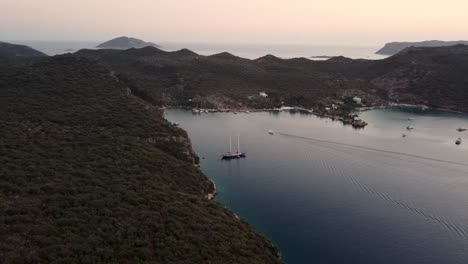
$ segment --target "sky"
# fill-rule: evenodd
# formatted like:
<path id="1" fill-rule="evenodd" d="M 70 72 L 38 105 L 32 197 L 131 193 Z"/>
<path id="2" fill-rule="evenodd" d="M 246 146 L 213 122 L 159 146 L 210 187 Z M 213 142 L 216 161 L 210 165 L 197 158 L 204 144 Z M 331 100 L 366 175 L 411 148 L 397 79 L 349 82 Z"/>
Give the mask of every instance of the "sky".
<path id="1" fill-rule="evenodd" d="M 330 44 L 376 45 L 392 41 L 414 41 L 435 39 L 446 40 L 468 40 L 468 0 L 448 0 L 442 1 L 426 0 L 260 0 L 93 0 L 0 0 L 0 40 L 68 40 L 99 41 L 125 35 L 155 42 L 163 41 L 259 43 Z"/>

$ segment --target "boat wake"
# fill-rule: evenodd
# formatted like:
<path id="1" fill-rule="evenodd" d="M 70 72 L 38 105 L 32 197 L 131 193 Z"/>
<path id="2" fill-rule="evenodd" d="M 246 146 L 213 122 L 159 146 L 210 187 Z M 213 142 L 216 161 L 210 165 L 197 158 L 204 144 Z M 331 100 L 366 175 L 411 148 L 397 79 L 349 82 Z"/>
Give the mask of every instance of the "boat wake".
<path id="1" fill-rule="evenodd" d="M 418 208 L 410 203 L 402 200 L 393 198 L 386 194 L 377 190 L 370 185 L 363 182 L 357 178 L 352 176 L 352 173 L 346 173 L 331 162 L 328 162 L 323 159 L 320 160 L 321 165 L 326 168 L 335 175 L 339 175 L 347 182 L 358 190 L 397 206 L 414 214 L 435 222 L 439 224 L 449 231 L 465 239 L 468 239 L 468 229 L 462 225 L 454 223 L 453 221 L 439 217 L 432 213 Z M 445 163 L 463 166 L 468 166 L 468 164 L 461 163 L 431 158 L 415 155 L 371 148 L 355 145 L 324 140 L 309 138 L 283 133 L 277 132 L 277 134 L 301 140 L 321 149 L 315 150 L 322 155 L 327 155 L 326 160 L 335 161 L 337 160 L 337 151 L 343 154 L 354 155 L 348 151 L 337 148 L 337 145 L 342 145 L 365 150 L 369 150 L 387 153 L 403 155 L 414 157 L 420 159 Z M 363 162 L 356 160 L 348 163 L 346 167 L 350 167 L 354 165 L 358 165 Z M 371 167 L 375 167 L 371 164 L 365 164 Z M 392 168 L 392 170 L 397 169 L 398 171 L 398 168 Z"/>
<path id="2" fill-rule="evenodd" d="M 335 141 L 325 140 L 307 137 L 284 133 L 280 132 L 276 132 L 276 134 L 294 138 L 312 141 L 332 144 L 351 147 L 364 150 L 369 150 L 384 153 L 395 154 L 404 156 L 411 157 L 424 160 L 437 162 L 468 167 L 468 163 L 464 163 L 460 162 L 446 160 L 428 157 L 412 154 L 401 152 L 386 150 L 368 147 L 353 144 L 337 142 Z"/>

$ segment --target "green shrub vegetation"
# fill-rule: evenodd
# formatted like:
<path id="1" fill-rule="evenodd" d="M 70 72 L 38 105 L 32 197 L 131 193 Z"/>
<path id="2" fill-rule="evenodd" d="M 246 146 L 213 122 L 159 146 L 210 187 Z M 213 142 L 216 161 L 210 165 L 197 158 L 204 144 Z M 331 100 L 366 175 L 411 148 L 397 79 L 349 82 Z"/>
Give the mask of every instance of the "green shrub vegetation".
<path id="1" fill-rule="evenodd" d="M 320 112 L 332 104 L 342 103 L 344 99 L 356 96 L 360 97 L 369 105 L 383 105 L 391 102 L 426 105 L 468 112 L 468 94 L 466 73 L 468 69 L 468 46 L 460 45 L 451 47 L 425 48 L 409 48 L 394 56 L 381 60 L 350 59 L 343 57 L 335 57 L 325 61 L 313 61 L 305 58 L 283 59 L 268 55 L 254 60 L 244 59 L 225 53 L 209 56 L 201 56 L 187 50 L 167 52 L 151 47 L 121 51 L 113 50 L 81 50 L 75 55 L 97 59 L 112 69 L 137 94 L 157 104 L 199 107 L 209 107 L 217 103 L 212 96 L 227 97 L 235 102 L 231 107 L 245 106 L 253 108 L 265 108 L 278 107 L 282 104 L 290 106 L 303 106 Z M 267 92 L 268 98 L 258 98 L 259 92 Z M 353 108 L 342 110 L 348 113 Z"/>
<path id="2" fill-rule="evenodd" d="M 277 251 L 265 237 L 221 205 L 206 198 L 207 194 L 213 191 L 213 185 L 194 164 L 198 161 L 191 149 L 186 133 L 167 122 L 158 109 L 129 93 L 129 88 L 105 67 L 87 59 L 68 56 L 45 58 L 34 63 L 12 67 L 2 64 L 0 70 L 0 263 L 280 263 Z"/>

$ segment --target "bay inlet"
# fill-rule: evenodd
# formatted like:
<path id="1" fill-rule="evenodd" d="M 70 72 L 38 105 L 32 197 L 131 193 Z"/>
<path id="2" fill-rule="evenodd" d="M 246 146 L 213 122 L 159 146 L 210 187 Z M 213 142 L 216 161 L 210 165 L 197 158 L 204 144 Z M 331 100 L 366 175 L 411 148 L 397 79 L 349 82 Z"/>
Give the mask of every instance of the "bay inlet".
<path id="1" fill-rule="evenodd" d="M 216 199 L 270 237 L 279 248 L 286 263 L 466 263 L 468 256 L 468 212 L 465 207 L 468 202 L 468 144 L 455 145 L 455 140 L 466 135 L 455 130 L 459 127 L 468 127 L 468 116 L 461 114 L 407 107 L 368 110 L 359 116 L 370 124 L 366 128 L 357 130 L 337 122 L 307 114 L 283 112 L 277 113 L 267 112 L 243 113 L 235 115 L 231 113 L 211 113 L 194 115 L 189 111 L 175 109 L 167 110 L 166 118 L 172 122 L 176 122 L 188 132 L 195 150 L 201 158 L 201 168 L 216 184 L 218 193 Z M 241 149 L 247 152 L 247 159 L 223 161 L 220 155 L 229 150 L 229 136 L 241 135 Z M 407 132 L 408 123 L 415 128 Z M 275 130 L 275 135 L 268 134 L 268 130 Z"/>

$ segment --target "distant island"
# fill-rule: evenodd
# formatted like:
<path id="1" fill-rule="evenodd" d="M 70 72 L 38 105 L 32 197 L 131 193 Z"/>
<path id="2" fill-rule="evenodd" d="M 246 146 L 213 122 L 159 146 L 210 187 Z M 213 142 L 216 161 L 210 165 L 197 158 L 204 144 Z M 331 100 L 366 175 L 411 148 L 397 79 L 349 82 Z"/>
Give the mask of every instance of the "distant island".
<path id="1" fill-rule="evenodd" d="M 468 41 L 449 41 L 429 40 L 431 41 L 413 42 L 393 42 L 385 44 L 385 46 L 376 52 L 376 54 L 385 55 L 394 55 L 408 47 L 435 47 L 452 46 L 461 44 L 466 45 L 468 45 Z"/>
<path id="2" fill-rule="evenodd" d="M 11 43 L 0 42 L 0 57 L 33 57 L 46 56 L 46 54 L 31 48 L 27 46 L 21 45 L 9 44 Z"/>
<path id="3" fill-rule="evenodd" d="M 122 37 L 115 38 L 113 39 L 105 42 L 97 46 L 97 48 L 106 49 L 121 49 L 140 48 L 147 47 L 149 46 L 159 48 L 160 46 L 154 43 L 150 42 L 146 42 L 142 40 L 134 38 L 124 36 Z"/>

